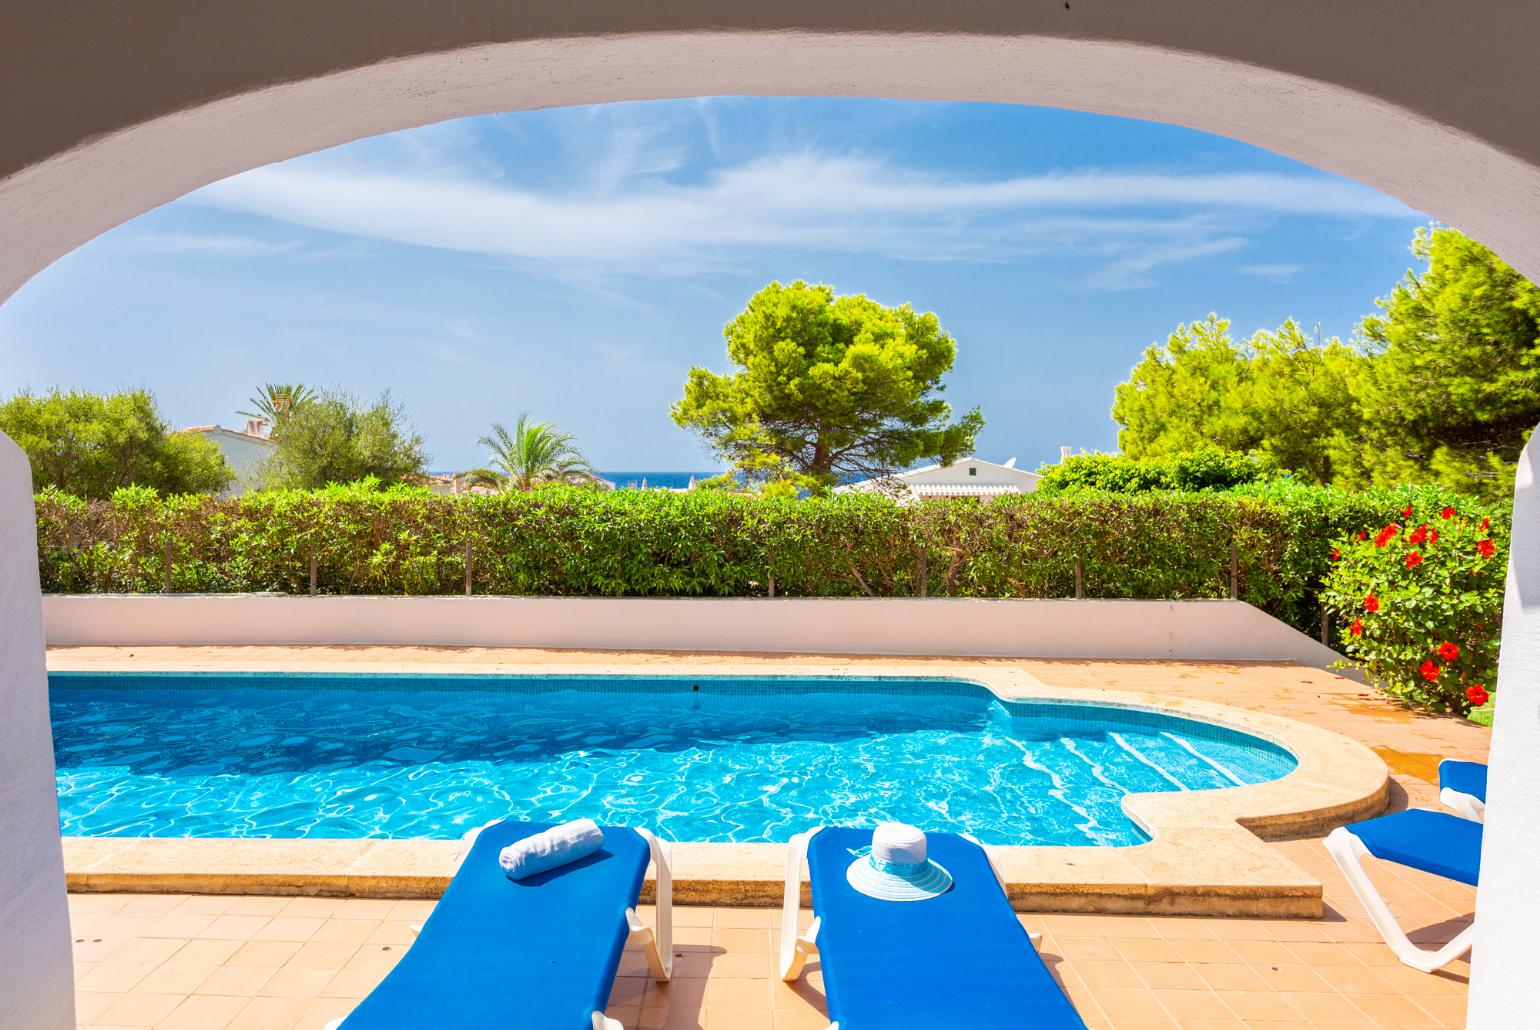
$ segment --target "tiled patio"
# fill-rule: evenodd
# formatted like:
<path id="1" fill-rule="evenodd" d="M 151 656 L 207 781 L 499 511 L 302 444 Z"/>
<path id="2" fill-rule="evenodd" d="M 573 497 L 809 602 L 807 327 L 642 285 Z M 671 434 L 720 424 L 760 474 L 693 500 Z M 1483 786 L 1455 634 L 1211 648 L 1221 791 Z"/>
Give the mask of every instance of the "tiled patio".
<path id="1" fill-rule="evenodd" d="M 1022 917 L 1027 927 L 1044 932 L 1043 955 L 1091 1027 L 1103 1030 L 1215 1030 L 1239 1027 L 1462 1027 L 1467 980 L 1464 961 L 1431 976 L 1401 966 L 1378 940 L 1317 841 L 1276 844 L 1326 882 L 1330 915 L 1319 921 L 1048 915 Z M 71 900 L 78 973 L 77 1013 L 82 1027 L 318 1029 L 366 994 L 404 951 L 431 901 L 153 895 L 74 895 Z M 816 963 L 803 984 L 785 986 L 774 976 L 778 913 L 767 909 L 676 909 L 675 981 L 665 986 L 650 985 L 640 954 L 628 954 L 609 1011 L 629 1028 L 705 1028 L 709 1030 L 814 1030 L 825 1026 Z M 1394 904 L 1410 922 L 1428 927 L 1424 940 L 1441 943 L 1461 928 L 1474 900 L 1470 889 L 1384 866 L 1378 871 Z"/>
<path id="2" fill-rule="evenodd" d="M 1324 882 L 1328 915 L 1321 921 L 1042 914 L 1022 917 L 1031 929 L 1044 931 L 1044 957 L 1092 1028 L 1351 1027 L 1463 1027 L 1467 965 L 1462 962 L 1429 976 L 1401 966 L 1375 935 L 1317 839 L 1270 844 Z M 305 1028 L 316 1030 L 362 997 L 404 951 L 431 902 L 312 898 L 86 894 L 72 896 L 80 1024 L 87 1027 Z M 1413 715 L 1365 694 L 1362 687 L 1327 673 L 1297 666 L 1184 663 L 1037 661 L 1023 663 L 1040 681 L 1069 688 L 1094 685 L 1214 700 L 1300 719 L 1358 738 L 1386 757 L 1396 782 L 1393 805 L 1436 805 L 1431 779 L 1439 756 L 1485 758 L 1487 732 L 1460 720 Z M 787 987 L 774 977 L 778 913 L 767 909 L 676 909 L 676 979 L 664 987 L 649 985 L 639 956 L 628 955 L 610 1009 L 629 1028 L 809 1028 L 825 1026 L 816 963 L 804 984 Z M 1374 871 L 1405 923 L 1424 927 L 1422 943 L 1441 943 L 1462 929 L 1474 904 L 1472 889 L 1382 865 Z M 500 653 L 383 650 L 262 649 L 264 661 L 339 662 L 361 672 L 376 663 L 419 668 L 442 666 L 488 670 Z M 145 667 L 146 648 L 130 661 L 121 653 L 53 652 L 54 667 Z M 201 649 L 201 667 L 253 660 L 252 649 Z M 860 666 L 859 660 L 796 657 L 796 665 Z M 555 666 L 581 662 L 584 657 L 550 651 L 537 659 Z M 504 661 L 534 661 L 528 651 L 502 653 Z M 669 660 L 660 656 L 628 656 L 640 665 Z"/>

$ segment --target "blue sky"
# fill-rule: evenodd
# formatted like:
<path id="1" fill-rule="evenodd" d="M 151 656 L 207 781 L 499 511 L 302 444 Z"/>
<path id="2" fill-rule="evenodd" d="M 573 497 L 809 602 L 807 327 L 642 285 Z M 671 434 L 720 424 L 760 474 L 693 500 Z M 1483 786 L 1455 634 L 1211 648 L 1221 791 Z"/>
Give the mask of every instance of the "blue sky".
<path id="1" fill-rule="evenodd" d="M 1111 450 L 1117 437 L 1108 413 L 1114 384 L 1178 323 L 1219 311 L 1244 335 L 1292 316 L 1331 335 L 1346 334 L 1410 266 L 1409 238 L 1426 217 L 1375 191 L 1240 143 L 1171 126 L 1034 107 L 851 100 L 716 98 L 526 112 L 461 120 L 357 142 L 218 182 L 125 224 L 61 259 L 0 308 L 0 389 L 150 387 L 173 424 L 241 424 L 235 413 L 264 380 L 343 386 L 366 398 L 388 388 L 427 439 L 435 469 L 481 464 L 476 436 L 527 409 L 573 433 L 601 469 L 712 469 L 713 462 L 666 414 L 692 364 L 727 370 L 721 329 L 764 282 L 802 278 L 935 312 L 960 346 L 946 394 L 956 409 L 981 406 L 987 420 L 977 454 L 1030 466 L 1056 458 L 1059 446 Z"/>

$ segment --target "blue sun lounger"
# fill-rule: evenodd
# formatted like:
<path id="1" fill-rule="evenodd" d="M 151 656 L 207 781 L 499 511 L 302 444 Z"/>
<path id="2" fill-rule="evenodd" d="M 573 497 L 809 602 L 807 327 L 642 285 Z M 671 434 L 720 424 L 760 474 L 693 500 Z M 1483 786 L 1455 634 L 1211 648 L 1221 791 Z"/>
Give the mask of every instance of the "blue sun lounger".
<path id="1" fill-rule="evenodd" d="M 1440 802 L 1467 819 L 1483 823 L 1486 795 L 1488 766 L 1482 763 L 1445 759 L 1439 765 Z"/>
<path id="2" fill-rule="evenodd" d="M 1417 947 L 1396 921 L 1384 899 L 1367 874 L 1361 859 L 1368 855 L 1473 886 L 1478 882 L 1483 830 L 1482 824 L 1444 812 L 1412 809 L 1336 828 L 1325 840 L 1326 847 L 1388 946 L 1405 965 L 1430 973 L 1470 951 L 1475 926 L 1468 926 L 1442 948 L 1430 951 Z"/>
<path id="3" fill-rule="evenodd" d="M 845 878 L 855 850 L 871 844 L 871 829 L 816 828 L 793 838 L 788 856 L 781 953 L 782 979 L 796 981 L 808 957 L 819 956 L 831 1030 L 934 1030 L 945 1027 L 987 1028 L 1020 1027 L 1084 1030 L 1085 1025 L 1048 970 L 1013 909 L 986 852 L 975 840 L 951 834 L 927 834 L 929 856 L 952 873 L 953 887 L 944 894 L 918 903 L 878 900 L 854 890 Z M 808 868 L 814 918 L 808 932 L 798 935 L 803 860 Z"/>
<path id="4" fill-rule="evenodd" d="M 603 1015 L 628 938 L 642 944 L 654 978 L 668 980 L 671 962 L 671 878 L 667 845 L 641 829 L 604 827 L 604 847 L 582 859 L 520 881 L 509 880 L 498 862 L 500 850 L 548 826 L 508 821 L 489 825 L 477 834 L 463 862 L 410 949 L 383 981 L 344 1019 L 329 1025 L 328 1030 L 399 1030 L 452 1026 L 458 1030 L 621 1030 L 621 1024 Z M 657 933 L 634 913 L 649 862 L 657 866 Z"/>

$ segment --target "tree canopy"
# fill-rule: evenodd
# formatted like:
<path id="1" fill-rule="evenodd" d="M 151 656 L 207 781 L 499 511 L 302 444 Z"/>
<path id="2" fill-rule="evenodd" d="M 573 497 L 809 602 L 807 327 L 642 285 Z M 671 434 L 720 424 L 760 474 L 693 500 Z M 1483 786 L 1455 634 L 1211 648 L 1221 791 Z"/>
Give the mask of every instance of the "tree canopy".
<path id="1" fill-rule="evenodd" d="M 1163 347 L 1151 346 L 1126 382 L 1116 386 L 1112 417 L 1120 423 L 1119 448 L 1132 458 L 1157 457 L 1207 449 L 1256 454 L 1274 466 L 1299 472 L 1304 479 L 1322 484 L 1332 482 L 1345 451 L 1351 448 L 1359 419 L 1349 383 L 1363 359 L 1355 349 L 1335 339 L 1322 343 L 1311 340 L 1292 319 L 1272 331 L 1260 331 L 1240 344 L 1231 339 L 1229 321 L 1212 314 L 1202 321 L 1178 326 Z"/>
<path id="2" fill-rule="evenodd" d="M 500 424 L 494 424 L 489 435 L 480 437 L 477 442 L 490 450 L 490 466 L 471 470 L 463 474 L 473 483 L 492 485 L 500 489 L 529 490 L 547 484 L 579 485 L 594 482 L 594 471 L 576 446 L 574 436 L 558 431 L 553 424 L 536 422 L 526 412 L 520 414 L 512 432 Z"/>
<path id="3" fill-rule="evenodd" d="M 281 434 L 276 437 L 277 448 L 263 472 L 268 486 L 307 489 L 373 478 L 386 485 L 416 480 L 425 474 L 427 458 L 423 438 L 411 429 L 401 408 L 385 394 L 376 402 L 366 405 L 347 392 L 322 392 L 285 413 Z"/>
<path id="4" fill-rule="evenodd" d="M 1177 327 L 1164 346 L 1152 346 L 1116 391 L 1111 414 L 1120 425 L 1119 446 L 1130 457 L 1157 457 L 1210 447 L 1255 455 L 1308 481 L 1354 487 L 1421 481 L 1476 496 L 1500 498 L 1509 494 L 1516 457 L 1540 415 L 1540 289 L 1520 276 L 1489 249 L 1454 230 L 1442 227 L 1417 231 L 1412 252 L 1429 263 L 1377 301 L 1380 313 L 1363 319 L 1352 342 L 1310 340 L 1293 320 L 1236 344 L 1228 321 L 1217 316 Z"/>
<path id="5" fill-rule="evenodd" d="M 909 304 L 888 308 L 862 295 L 836 296 L 832 287 L 796 281 L 787 286 L 775 281 L 758 292 L 724 331 L 728 357 L 739 370 L 722 376 L 700 367 L 690 369 L 683 398 L 672 406 L 674 422 L 697 433 L 715 453 L 753 481 L 790 481 L 820 492 L 848 477 L 880 477 L 904 469 L 923 457 L 949 463 L 969 452 L 984 420 L 976 408 L 954 421 L 940 381 L 955 361 L 956 345 L 933 313 L 916 313 Z"/>
<path id="6" fill-rule="evenodd" d="M 272 435 L 277 435 L 283 422 L 297 409 L 317 397 L 316 390 L 299 383 L 267 383 L 248 401 L 255 410 L 239 411 L 240 415 L 261 420 L 268 426 Z"/>
<path id="7" fill-rule="evenodd" d="M 1425 477 L 1456 490 L 1479 495 L 1509 495 L 1517 456 L 1540 417 L 1540 287 L 1519 275 L 1487 247 L 1449 228 L 1417 231 L 1412 251 L 1429 264 L 1424 272 L 1410 271 L 1390 295 L 1377 301 L 1381 313 L 1364 319 L 1359 330 L 1372 357 L 1371 374 L 1358 383 L 1358 401 L 1364 413 L 1362 460 L 1366 480 L 1378 483 Z"/>
<path id="8" fill-rule="evenodd" d="M 142 389 L 104 395 L 55 389 L 44 396 L 21 392 L 0 405 L 0 430 L 18 444 L 29 457 L 35 490 L 51 486 L 78 497 L 104 499 L 119 488 L 134 485 L 150 487 L 164 494 L 218 492 L 230 482 L 234 475 L 215 443 L 194 433 L 173 433 L 159 414 L 152 394 Z"/>

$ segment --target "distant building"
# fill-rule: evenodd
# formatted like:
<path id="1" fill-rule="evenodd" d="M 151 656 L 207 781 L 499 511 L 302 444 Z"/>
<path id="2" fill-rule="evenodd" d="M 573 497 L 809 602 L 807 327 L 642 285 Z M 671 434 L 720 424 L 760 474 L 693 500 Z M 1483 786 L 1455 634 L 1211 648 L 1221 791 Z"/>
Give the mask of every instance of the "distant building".
<path id="1" fill-rule="evenodd" d="M 931 465 L 879 479 L 868 480 L 836 487 L 834 492 L 881 492 L 893 494 L 902 500 L 921 500 L 938 497 L 971 497 L 988 498 L 1034 492 L 1040 477 L 1035 473 L 1016 468 L 1014 458 L 1000 464 L 969 457 L 948 465 Z"/>
<path id="2" fill-rule="evenodd" d="M 262 467 L 276 450 L 277 445 L 268 434 L 265 422 L 260 419 L 248 419 L 244 432 L 215 425 L 190 427 L 179 431 L 200 435 L 216 444 L 236 476 L 222 493 L 224 497 L 234 496 L 256 488 L 260 485 Z"/>

